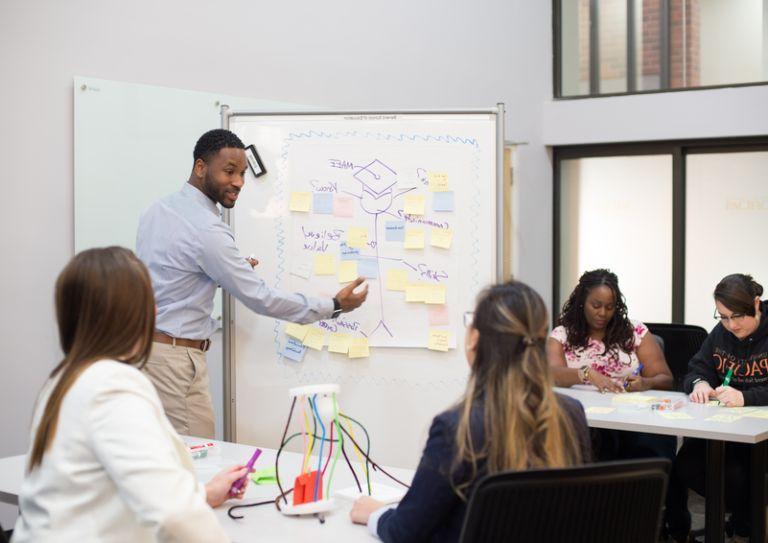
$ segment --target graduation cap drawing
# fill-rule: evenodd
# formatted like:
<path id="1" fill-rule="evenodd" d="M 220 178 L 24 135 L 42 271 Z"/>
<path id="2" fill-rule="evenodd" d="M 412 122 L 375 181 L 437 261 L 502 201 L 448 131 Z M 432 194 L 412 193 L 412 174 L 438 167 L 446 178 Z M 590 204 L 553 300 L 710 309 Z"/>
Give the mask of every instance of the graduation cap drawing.
<path id="1" fill-rule="evenodd" d="M 363 186 L 364 190 L 369 192 L 376 197 L 386 192 L 397 182 L 396 172 L 380 161 L 376 159 L 366 165 L 361 167 L 354 173 L 353 177 L 359 181 Z"/>

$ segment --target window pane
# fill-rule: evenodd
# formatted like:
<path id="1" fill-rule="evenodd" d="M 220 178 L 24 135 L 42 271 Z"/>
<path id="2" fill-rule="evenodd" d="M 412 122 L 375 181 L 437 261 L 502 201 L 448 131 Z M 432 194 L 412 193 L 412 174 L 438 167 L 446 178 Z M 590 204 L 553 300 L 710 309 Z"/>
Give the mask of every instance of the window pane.
<path id="1" fill-rule="evenodd" d="M 561 96 L 589 95 L 589 0 L 568 0 L 561 3 L 561 52 Z"/>
<path id="2" fill-rule="evenodd" d="M 750 273 L 763 287 L 768 287 L 768 253 L 765 249 L 765 236 L 768 231 L 768 186 L 765 173 L 768 169 L 768 152 L 689 155 L 686 162 L 686 237 L 685 322 L 697 324 L 709 330 L 716 324 L 712 317 L 714 311 L 713 290 L 721 278 L 732 273 Z"/>
<path id="3" fill-rule="evenodd" d="M 672 160 L 670 155 L 588 158 L 562 161 L 560 184 L 560 276 L 558 305 L 554 311 L 558 312 L 584 271 L 599 268 L 609 268 L 617 274 L 628 305 L 630 318 L 651 322 L 671 322 L 672 254 Z"/>
<path id="4" fill-rule="evenodd" d="M 598 0 L 599 38 L 600 94 L 627 92 L 627 0 Z"/>

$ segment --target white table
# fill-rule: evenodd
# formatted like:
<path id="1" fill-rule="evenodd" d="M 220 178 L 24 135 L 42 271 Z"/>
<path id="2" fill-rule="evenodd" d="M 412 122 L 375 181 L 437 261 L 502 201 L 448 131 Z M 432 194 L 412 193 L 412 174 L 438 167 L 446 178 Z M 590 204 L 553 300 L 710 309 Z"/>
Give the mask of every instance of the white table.
<path id="1" fill-rule="evenodd" d="M 752 506 L 751 541 L 765 541 L 766 509 L 766 456 L 768 452 L 768 419 L 744 417 L 730 422 L 706 420 L 717 414 L 738 414 L 740 410 L 689 403 L 687 395 L 679 392 L 656 391 L 622 394 L 601 394 L 593 388 L 578 385 L 571 388 L 556 388 L 557 392 L 579 400 L 587 412 L 587 420 L 590 427 L 707 439 L 706 508 L 705 528 L 707 541 L 723 541 L 724 523 L 724 455 L 725 441 L 752 444 L 752 473 L 764 475 L 752 478 L 751 499 Z M 636 397 L 651 396 L 658 398 L 668 398 L 674 401 L 682 399 L 686 401 L 686 406 L 673 412 L 689 414 L 691 419 L 669 419 L 662 416 L 663 411 L 653 411 L 649 405 L 615 403 L 632 397 Z M 600 408 L 615 408 L 610 412 L 599 412 Z M 760 411 L 768 411 L 768 408 L 756 408 Z"/>
<path id="2" fill-rule="evenodd" d="M 282 515 L 273 505 L 239 509 L 234 513 L 245 517 L 239 520 L 230 519 L 226 512 L 230 506 L 274 499 L 279 493 L 277 485 L 259 486 L 250 483 L 242 501 L 233 500 L 214 510 L 218 519 L 233 542 L 265 541 L 278 542 L 306 541 L 336 543 L 348 541 L 373 541 L 366 527 L 352 524 L 349 517 L 351 502 L 337 499 L 337 509 L 327 514 L 322 525 L 316 517 L 290 517 Z M 199 480 L 206 481 L 222 469 L 235 464 L 244 464 L 253 452 L 254 446 L 214 441 L 216 445 L 211 456 L 194 461 Z M 24 455 L 0 459 L 0 502 L 16 505 L 24 474 Z M 283 451 L 281 455 L 279 469 L 284 490 L 291 488 L 302 461 L 302 454 Z M 338 461 L 333 481 L 333 489 L 342 489 L 354 485 L 354 480 L 342 455 Z M 259 469 L 274 466 L 276 450 L 262 448 L 262 453 L 254 468 Z M 387 471 L 405 483 L 410 483 L 414 470 L 384 467 Z M 378 472 L 371 470 L 371 481 L 393 487 L 399 486 Z M 353 454 L 349 459 L 359 474 L 363 473 Z M 189 444 L 204 441 L 196 438 L 184 438 Z M 287 499 L 291 504 L 291 495 Z"/>

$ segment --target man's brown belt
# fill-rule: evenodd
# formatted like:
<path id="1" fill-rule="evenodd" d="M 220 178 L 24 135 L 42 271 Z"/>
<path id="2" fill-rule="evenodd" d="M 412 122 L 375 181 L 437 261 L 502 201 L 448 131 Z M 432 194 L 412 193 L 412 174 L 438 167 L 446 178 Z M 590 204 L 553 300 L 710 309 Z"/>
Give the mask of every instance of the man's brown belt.
<path id="1" fill-rule="evenodd" d="M 211 343 L 210 339 L 200 340 L 181 338 L 176 338 L 161 332 L 155 332 L 154 334 L 153 341 L 161 343 L 198 349 L 205 352 L 210 348 Z"/>

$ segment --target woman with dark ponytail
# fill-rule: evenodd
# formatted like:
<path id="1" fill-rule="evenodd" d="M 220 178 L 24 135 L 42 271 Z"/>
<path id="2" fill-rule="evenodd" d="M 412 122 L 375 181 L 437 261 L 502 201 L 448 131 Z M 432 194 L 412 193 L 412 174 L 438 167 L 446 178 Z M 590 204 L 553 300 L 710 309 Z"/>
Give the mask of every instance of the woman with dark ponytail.
<path id="1" fill-rule="evenodd" d="M 726 276 L 719 282 L 714 291 L 715 310 L 714 317 L 717 322 L 697 354 L 689 361 L 688 372 L 683 385 L 692 402 L 703 403 L 717 399 L 724 407 L 761 406 L 768 405 L 768 303 L 760 300 L 764 289 L 749 275 L 737 273 Z M 750 492 L 749 490 L 751 445 L 727 442 L 725 448 L 725 505 L 732 513 L 730 524 L 735 533 L 735 541 L 745 541 L 749 533 Z M 672 475 L 702 496 L 705 491 L 705 476 L 706 446 L 704 440 L 686 439 L 679 453 Z M 727 386 L 721 386 L 729 372 L 731 376 Z"/>
<path id="2" fill-rule="evenodd" d="M 449 542 L 458 540 L 468 501 L 477 482 L 485 475 L 503 471 L 578 465 L 590 459 L 589 444 L 585 415 L 580 402 L 555 393 L 544 350 L 548 320 L 546 308 L 540 296 L 525 284 L 513 281 L 488 288 L 480 295 L 474 312 L 466 315 L 465 354 L 471 369 L 465 394 L 453 408 L 437 416 L 433 421 L 425 449 L 410 489 L 396 508 L 389 509 L 369 497 L 358 498 L 350 514 L 354 522 L 368 524 L 369 530 L 386 542 Z"/>

